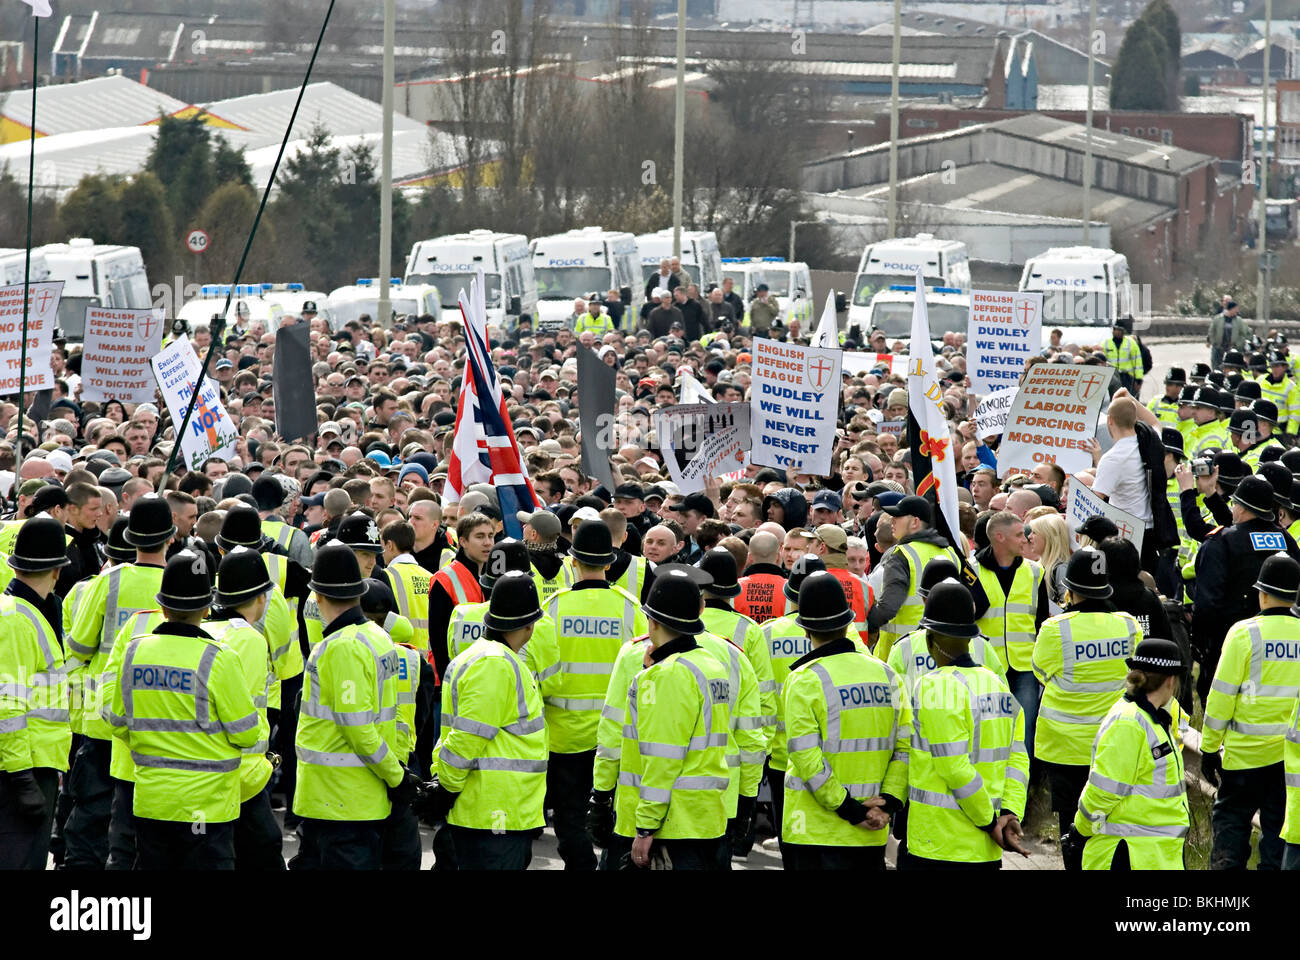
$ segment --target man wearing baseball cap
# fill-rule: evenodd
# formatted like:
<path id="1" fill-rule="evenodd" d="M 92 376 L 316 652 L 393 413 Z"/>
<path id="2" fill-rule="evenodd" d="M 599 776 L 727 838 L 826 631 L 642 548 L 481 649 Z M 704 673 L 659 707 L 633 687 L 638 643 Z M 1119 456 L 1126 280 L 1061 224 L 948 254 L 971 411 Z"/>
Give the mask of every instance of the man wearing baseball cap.
<path id="1" fill-rule="evenodd" d="M 548 510 L 540 509 L 532 512 L 519 510 L 516 518 L 524 525 L 523 536 L 530 558 L 542 603 L 546 605 L 559 589 L 572 585 L 572 568 L 566 564 L 558 548 L 558 543 L 562 527 L 559 518 Z"/>
<path id="2" fill-rule="evenodd" d="M 947 555 L 960 567 L 961 558 L 944 536 L 933 525 L 933 507 L 929 501 L 919 496 L 903 496 L 895 505 L 883 507 L 883 513 L 889 516 L 897 546 L 883 558 L 881 589 L 876 592 L 873 605 L 867 614 L 868 631 L 880 631 L 878 642 L 885 641 L 890 645 L 915 628 L 921 617 L 922 609 L 916 588 L 925 565 L 936 556 Z"/>
<path id="3" fill-rule="evenodd" d="M 868 642 L 867 612 L 874 603 L 874 592 L 870 586 L 866 586 L 847 569 L 847 534 L 843 527 L 828 521 L 815 528 L 816 537 L 810 543 L 810 550 L 823 559 L 827 570 L 839 581 L 854 615 L 852 630 L 866 650 Z M 814 518 L 819 513 L 816 500 L 813 507 Z"/>

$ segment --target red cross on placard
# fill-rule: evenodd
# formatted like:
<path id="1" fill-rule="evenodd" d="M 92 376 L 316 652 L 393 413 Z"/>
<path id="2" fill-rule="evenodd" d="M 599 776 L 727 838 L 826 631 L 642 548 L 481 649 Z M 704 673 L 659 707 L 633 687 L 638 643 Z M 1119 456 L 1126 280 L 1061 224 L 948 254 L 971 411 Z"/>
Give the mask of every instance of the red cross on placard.
<path id="1" fill-rule="evenodd" d="M 1020 305 L 1020 310 L 1022 323 L 1027 326 L 1031 321 L 1031 315 L 1034 311 L 1033 306 L 1027 301 L 1022 301 Z"/>

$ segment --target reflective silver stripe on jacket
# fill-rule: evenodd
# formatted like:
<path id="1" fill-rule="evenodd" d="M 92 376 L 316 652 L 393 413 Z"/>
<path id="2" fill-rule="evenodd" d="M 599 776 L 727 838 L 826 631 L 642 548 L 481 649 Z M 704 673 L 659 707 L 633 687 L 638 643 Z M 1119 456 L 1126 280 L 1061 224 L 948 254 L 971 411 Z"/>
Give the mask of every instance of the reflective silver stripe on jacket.
<path id="1" fill-rule="evenodd" d="M 544 703 L 556 709 L 564 709 L 578 711 L 594 711 L 602 709 L 605 701 L 601 699 L 583 699 L 552 697 L 546 697 Z"/>
<path id="2" fill-rule="evenodd" d="M 1182 838 L 1187 834 L 1189 827 L 1181 824 L 1157 826 L 1117 823 L 1106 820 L 1102 820 L 1094 825 L 1094 832 L 1100 835 L 1105 835 L 1121 837 L 1156 838 Z"/>
<path id="3" fill-rule="evenodd" d="M 238 757 L 221 760 L 197 760 L 159 757 L 131 751 L 131 757 L 135 765 L 139 767 L 179 770 L 193 772 L 228 773 L 237 771 L 242 760 Z"/>
<path id="4" fill-rule="evenodd" d="M 1072 634 L 1072 618 L 1067 616 L 1058 620 L 1062 645 L 1063 670 L 1059 677 L 1050 678 L 1048 682 L 1054 684 L 1067 692 L 1092 693 L 1114 692 L 1118 695 L 1124 689 L 1124 681 L 1122 676 L 1112 681 L 1088 682 L 1075 681 L 1074 672 L 1076 664 Z M 1106 643 L 1116 640 L 1124 640 L 1127 656 L 1132 654 L 1137 626 L 1133 618 L 1121 618 L 1126 628 L 1125 636 L 1097 638 L 1088 642 Z"/>
<path id="5" fill-rule="evenodd" d="M 877 782 L 873 783 L 841 783 L 850 795 L 856 799 L 862 799 L 879 796 L 882 788 L 882 783 Z M 784 783 L 787 788 L 794 790 L 802 789 L 815 793 L 817 788 L 812 787 L 810 783 L 794 775 L 787 772 Z"/>
<path id="6" fill-rule="evenodd" d="M 1106 718 L 1102 716 L 1093 716 L 1068 714 L 1053 708 L 1040 707 L 1038 716 L 1040 720 L 1045 718 L 1068 724 L 1099 724 Z"/>
<path id="7" fill-rule="evenodd" d="M 329 752 L 312 750 L 297 746 L 296 751 L 297 758 L 301 762 L 333 767 L 352 767 L 375 766 L 382 762 L 389 752 L 387 742 L 382 742 L 380 746 L 373 754 L 363 757 L 351 752 Z"/>
<path id="8" fill-rule="evenodd" d="M 909 798 L 911 802 L 952 810 L 962 810 L 956 798 L 952 795 L 919 789 L 915 787 L 909 787 Z M 1001 810 L 1002 797 L 992 797 L 992 805 L 996 813 Z"/>

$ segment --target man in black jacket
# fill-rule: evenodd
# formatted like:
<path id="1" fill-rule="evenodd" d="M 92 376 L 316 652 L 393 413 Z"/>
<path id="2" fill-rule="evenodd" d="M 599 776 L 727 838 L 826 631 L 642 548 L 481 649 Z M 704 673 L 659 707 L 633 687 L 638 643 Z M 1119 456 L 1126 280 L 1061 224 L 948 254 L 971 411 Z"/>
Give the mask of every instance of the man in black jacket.
<path id="1" fill-rule="evenodd" d="M 678 286 L 674 290 L 674 304 L 681 314 L 684 322 L 685 338 L 688 342 L 699 340 L 702 336 L 712 328 L 709 318 L 699 300 L 692 298 L 689 294 L 690 290 L 694 289 L 693 285 L 689 287 Z"/>

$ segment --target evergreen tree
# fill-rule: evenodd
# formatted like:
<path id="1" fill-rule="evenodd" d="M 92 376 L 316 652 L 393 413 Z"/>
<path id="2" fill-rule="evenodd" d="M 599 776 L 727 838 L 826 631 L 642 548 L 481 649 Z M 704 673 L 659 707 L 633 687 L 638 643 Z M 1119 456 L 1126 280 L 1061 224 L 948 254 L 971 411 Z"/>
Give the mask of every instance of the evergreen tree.
<path id="1" fill-rule="evenodd" d="M 205 225 L 210 241 L 201 262 L 205 282 L 232 282 L 256 214 L 260 198 L 248 187 L 237 183 L 227 183 L 217 188 L 199 210 L 191 226 Z M 241 281 L 259 278 L 253 274 L 268 275 L 276 263 L 276 226 L 265 215 L 262 220 Z"/>
<path id="2" fill-rule="evenodd" d="M 92 174 L 83 178 L 64 201 L 60 209 L 61 232 L 67 237 L 88 237 L 99 243 L 115 243 L 122 232 L 121 178 Z"/>
<path id="3" fill-rule="evenodd" d="M 146 171 L 139 174 L 121 187 L 120 200 L 122 228 L 119 243 L 140 247 L 149 277 L 170 281 L 179 251 L 179 235 L 166 201 L 166 190 L 154 174 Z"/>
<path id="4" fill-rule="evenodd" d="M 1110 91 L 1110 108 L 1120 110 L 1165 110 L 1166 104 L 1164 41 L 1145 21 L 1138 19 L 1127 30 L 1114 66 Z"/>
<path id="5" fill-rule="evenodd" d="M 1179 79 L 1181 60 L 1181 30 L 1177 14 L 1170 4 L 1168 0 L 1153 0 L 1145 9 L 1140 19 L 1146 22 L 1161 39 L 1164 46 L 1164 68 L 1166 83 L 1166 110 L 1177 110 L 1179 102 Z"/>
<path id="6" fill-rule="evenodd" d="M 169 208 L 176 223 L 189 223 L 217 185 L 212 163 L 211 128 L 203 121 L 201 113 L 188 118 L 160 117 L 158 133 L 145 168 L 157 177 L 165 189 Z"/>

